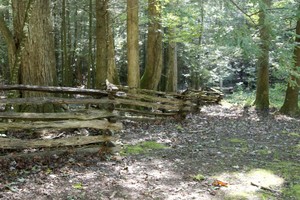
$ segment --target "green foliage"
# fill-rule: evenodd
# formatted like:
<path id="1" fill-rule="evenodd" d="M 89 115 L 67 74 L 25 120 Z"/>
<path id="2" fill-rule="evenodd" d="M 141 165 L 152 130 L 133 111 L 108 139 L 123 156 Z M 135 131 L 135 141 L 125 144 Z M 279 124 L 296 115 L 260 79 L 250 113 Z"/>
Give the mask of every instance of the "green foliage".
<path id="1" fill-rule="evenodd" d="M 79 189 L 79 190 L 83 189 L 83 184 L 81 183 L 76 183 L 71 186 L 75 189 Z"/>
<path id="2" fill-rule="evenodd" d="M 246 91 L 241 88 L 240 89 L 233 93 L 234 94 L 228 95 L 227 94 L 226 99 L 229 103 L 241 106 L 251 106 L 255 99 L 255 91 Z"/>
<path id="3" fill-rule="evenodd" d="M 202 181 L 206 179 L 206 177 L 202 174 L 199 173 L 199 174 L 192 176 L 193 180 L 198 181 Z"/>
<path id="4" fill-rule="evenodd" d="M 285 190 L 284 191 L 284 196 L 288 197 L 292 197 L 294 199 L 300 199 L 300 184 L 295 184 L 297 185 L 294 185 L 291 187 Z"/>
<path id="5" fill-rule="evenodd" d="M 299 182 L 300 178 L 300 166 L 298 162 L 296 161 L 279 161 L 271 163 L 268 164 L 268 168 L 280 174 L 281 174 L 282 177 L 289 181 L 288 187 L 283 191 L 283 195 L 284 199 L 299 199 L 300 197 L 300 186 Z"/>
<path id="6" fill-rule="evenodd" d="M 238 86 L 233 94 L 229 95 L 226 96 L 226 100 L 230 103 L 235 104 L 241 106 L 252 106 L 253 103 L 255 99 L 255 90 L 252 91 L 246 90 L 241 86 Z M 274 107 L 278 109 L 281 107 L 284 101 L 286 86 L 286 84 L 281 83 L 277 83 L 272 87 L 271 87 L 269 92 L 270 98 L 270 103 L 271 107 Z"/>
<path id="7" fill-rule="evenodd" d="M 282 105 L 284 101 L 285 94 L 286 88 L 286 84 L 282 84 L 281 82 L 281 84 L 277 83 L 276 85 L 275 83 L 275 86 L 270 88 L 270 98 L 271 106 L 278 108 L 280 108 Z"/>

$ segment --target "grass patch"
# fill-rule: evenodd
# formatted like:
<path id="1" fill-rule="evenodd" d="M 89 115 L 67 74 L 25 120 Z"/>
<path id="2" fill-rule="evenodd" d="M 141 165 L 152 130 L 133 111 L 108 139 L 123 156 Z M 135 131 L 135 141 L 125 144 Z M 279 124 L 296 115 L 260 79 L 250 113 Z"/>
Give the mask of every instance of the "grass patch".
<path id="1" fill-rule="evenodd" d="M 248 200 L 249 194 L 240 192 L 240 193 L 232 195 L 227 196 L 223 199 L 226 200 Z"/>
<path id="2" fill-rule="evenodd" d="M 247 153 L 248 152 L 248 148 L 247 143 L 246 141 L 238 138 L 232 138 L 228 139 L 228 141 L 229 142 L 234 146 L 230 148 L 233 148 L 233 152 L 235 150 L 238 150 L 244 153 Z"/>
<path id="3" fill-rule="evenodd" d="M 292 137 L 300 137 L 300 134 L 295 132 L 282 131 L 282 134 L 285 134 Z"/>
<path id="4" fill-rule="evenodd" d="M 202 174 L 198 173 L 200 174 L 198 174 L 194 176 L 192 176 L 193 180 L 198 181 L 202 181 L 206 179 L 206 177 Z"/>
<path id="5" fill-rule="evenodd" d="M 135 145 L 126 145 L 122 151 L 121 150 L 121 155 L 133 155 L 146 153 L 152 150 L 156 150 L 169 148 L 163 144 L 155 142 L 156 141 L 144 141 L 146 142 L 142 142 Z"/>
<path id="6" fill-rule="evenodd" d="M 253 103 L 255 99 L 255 91 L 249 92 L 251 91 L 244 92 L 246 91 L 240 90 L 242 91 L 234 92 L 234 93 L 230 95 L 226 95 L 226 101 L 232 104 L 236 104 L 240 106 L 251 106 Z"/>
<path id="7" fill-rule="evenodd" d="M 269 163 L 268 168 L 279 174 L 284 178 L 286 183 L 287 183 L 287 187 L 283 190 L 283 193 L 284 199 L 300 199 L 300 164 L 299 164 L 295 161 L 296 162 L 286 161 L 282 161 L 278 162 L 275 162 Z"/>
<path id="8" fill-rule="evenodd" d="M 244 140 L 237 138 L 232 138 L 227 140 L 229 141 L 229 142 L 234 144 L 238 144 L 245 145 L 247 142 Z"/>
<path id="9" fill-rule="evenodd" d="M 258 154 L 263 155 L 268 155 L 272 153 L 272 151 L 265 149 L 261 149 L 257 151 Z"/>
<path id="10" fill-rule="evenodd" d="M 283 193 L 286 198 L 300 199 L 300 184 L 295 184 L 297 185 L 294 185 L 291 187 L 284 190 Z"/>
<path id="11" fill-rule="evenodd" d="M 296 145 L 294 149 L 296 150 L 294 151 L 300 151 L 300 143 L 297 145 Z"/>

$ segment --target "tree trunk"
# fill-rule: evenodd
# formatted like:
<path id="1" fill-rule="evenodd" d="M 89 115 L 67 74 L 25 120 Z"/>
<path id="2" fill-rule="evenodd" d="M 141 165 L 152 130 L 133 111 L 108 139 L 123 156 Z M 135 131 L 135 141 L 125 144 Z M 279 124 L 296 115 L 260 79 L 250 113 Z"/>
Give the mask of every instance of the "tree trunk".
<path id="1" fill-rule="evenodd" d="M 138 88 L 139 88 L 140 82 L 139 60 L 139 25 L 139 20 L 138 15 L 139 5 L 138 0 L 127 0 L 127 49 L 128 71 L 128 75 L 127 79 L 128 85 L 129 87 Z"/>
<path id="2" fill-rule="evenodd" d="M 93 18 L 93 1 L 91 0 L 89 2 L 89 32 L 88 30 L 89 38 L 89 54 L 87 74 L 87 88 L 92 88 L 92 79 L 91 75 L 94 71 L 94 67 L 93 50 L 93 24 L 92 26 Z"/>
<path id="3" fill-rule="evenodd" d="M 54 41 L 55 53 L 56 67 L 57 85 L 62 84 L 62 73 L 61 75 L 62 69 L 62 63 L 61 50 L 60 35 L 61 37 L 60 28 L 60 22 L 61 18 L 60 9 L 59 9 L 61 5 L 60 2 L 62 1 L 58 0 L 54 0 L 52 3 L 53 5 L 53 9 L 52 7 L 53 12 L 52 13 L 53 17 L 54 31 Z"/>
<path id="4" fill-rule="evenodd" d="M 169 40 L 168 47 L 168 54 L 167 59 L 168 57 L 167 66 L 167 77 L 166 88 L 166 92 L 176 92 L 177 90 L 177 52 L 177 46 L 176 42 L 170 41 Z"/>
<path id="5" fill-rule="evenodd" d="M 108 39 L 107 41 L 107 36 L 108 10 L 108 0 L 97 0 L 96 3 L 96 37 L 97 43 L 96 64 L 96 78 L 95 87 L 98 88 L 103 88 L 103 84 L 104 86 L 107 78 L 108 67 L 107 54 L 107 45 Z"/>
<path id="6" fill-rule="evenodd" d="M 145 89 L 156 90 L 161 77 L 162 67 L 162 37 L 161 14 L 161 10 L 162 8 L 159 0 L 148 0 L 148 9 L 150 21 L 148 27 L 147 51 L 146 64 L 145 71 L 141 79 L 141 88 Z"/>
<path id="7" fill-rule="evenodd" d="M 107 23 L 107 42 L 108 40 L 107 47 L 107 62 L 108 67 L 107 78 L 109 82 L 119 85 L 120 83 L 118 71 L 116 66 L 115 57 L 115 52 L 114 37 L 112 24 L 110 23 Z M 107 17 L 108 22 L 110 22 L 110 15 L 108 12 L 108 19 Z"/>
<path id="8" fill-rule="evenodd" d="M 257 84 L 255 105 L 257 110 L 263 111 L 267 111 L 269 108 L 269 61 L 270 39 L 270 32 L 271 26 L 267 16 L 266 10 L 271 7 L 271 0 L 263 0 L 261 7 L 261 10 L 259 14 L 259 24 L 260 30 L 259 28 L 260 38 L 261 43 L 260 46 L 261 51 L 258 58 L 257 67 L 258 72 L 257 73 Z"/>
<path id="9" fill-rule="evenodd" d="M 298 97 L 299 93 L 300 79 L 299 77 L 300 61 L 300 19 L 299 17 L 297 21 L 296 31 L 296 35 L 294 51 L 294 57 L 295 63 L 294 67 L 290 76 L 290 81 L 287 88 L 284 103 L 280 110 L 281 113 L 289 115 L 295 115 L 299 114 Z M 299 5 L 298 11 L 300 11 L 300 7 Z M 293 75 L 297 73 L 297 76 Z"/>
<path id="10" fill-rule="evenodd" d="M 63 75 L 63 85 L 66 86 L 71 86 L 72 84 L 72 71 L 70 63 L 70 52 L 68 35 L 67 35 L 69 31 L 68 30 L 68 25 L 70 24 L 66 23 L 69 21 L 69 13 L 67 8 L 68 0 L 63 0 L 62 3 L 62 25 L 61 29 L 62 33 L 62 49 L 63 67 L 62 73 Z"/>
<path id="11" fill-rule="evenodd" d="M 33 4 L 32 12 L 30 18 L 28 22 L 28 35 L 24 42 L 24 49 L 21 53 L 20 78 L 20 83 L 29 85 L 52 86 L 57 84 L 56 75 L 56 67 L 55 60 L 54 43 L 53 28 L 51 20 L 50 5 L 50 0 L 36 0 Z M 43 93 L 30 92 L 22 92 L 22 97 L 40 97 L 51 96 Z M 45 111 L 49 112 L 53 111 L 53 107 L 46 105 L 42 108 L 37 111 L 45 112 Z"/>

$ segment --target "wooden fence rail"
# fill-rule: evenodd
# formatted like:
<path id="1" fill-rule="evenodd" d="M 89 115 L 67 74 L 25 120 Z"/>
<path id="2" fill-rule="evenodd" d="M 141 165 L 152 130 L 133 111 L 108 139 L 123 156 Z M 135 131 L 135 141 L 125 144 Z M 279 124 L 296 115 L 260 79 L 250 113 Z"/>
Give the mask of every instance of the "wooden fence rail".
<path id="1" fill-rule="evenodd" d="M 134 89 L 122 86 L 115 86 L 106 90 L 87 89 L 63 87 L 35 86 L 20 85 L 0 85 L 0 91 L 9 91 L 13 90 L 26 91 L 31 91 L 61 94 L 70 94 L 67 98 L 62 95 L 55 95 L 55 97 L 10 98 L 0 97 L 0 106 L 4 107 L 7 105 L 32 105 L 53 104 L 62 106 L 65 112 L 54 113 L 13 112 L 13 110 L 5 112 L 0 112 L 0 131 L 27 129 L 35 130 L 40 129 L 74 129 L 83 128 L 87 129 L 108 130 L 114 131 L 122 129 L 122 124 L 116 120 L 126 118 L 135 119 L 135 117 L 150 118 L 177 116 L 181 119 L 185 117 L 187 113 L 198 110 L 200 106 L 209 103 L 218 103 L 222 98 L 222 94 L 218 91 L 213 89 L 204 91 L 187 90 L 182 93 L 168 93 L 146 90 Z M 110 142 L 114 142 L 117 137 L 104 135 L 90 136 L 74 136 L 52 140 L 36 138 L 29 140 L 22 140 L 17 138 L 7 137 L 1 137 L 0 133 L 0 149 L 50 148 L 48 147 L 79 146 Z"/>

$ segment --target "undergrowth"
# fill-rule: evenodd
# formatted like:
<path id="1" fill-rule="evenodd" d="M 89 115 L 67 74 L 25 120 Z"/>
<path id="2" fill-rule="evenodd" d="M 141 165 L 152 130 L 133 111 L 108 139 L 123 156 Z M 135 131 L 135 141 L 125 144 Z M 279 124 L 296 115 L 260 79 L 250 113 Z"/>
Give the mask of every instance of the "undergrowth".
<path id="1" fill-rule="evenodd" d="M 233 104 L 241 106 L 252 106 L 255 100 L 256 91 L 254 90 L 251 91 L 246 89 L 240 88 L 238 88 L 233 94 L 227 95 L 226 94 L 225 100 L 230 103 Z M 278 109 L 283 105 L 285 94 L 286 87 L 281 84 L 275 84 L 274 86 L 270 88 L 269 93 L 270 107 L 274 107 Z"/>

